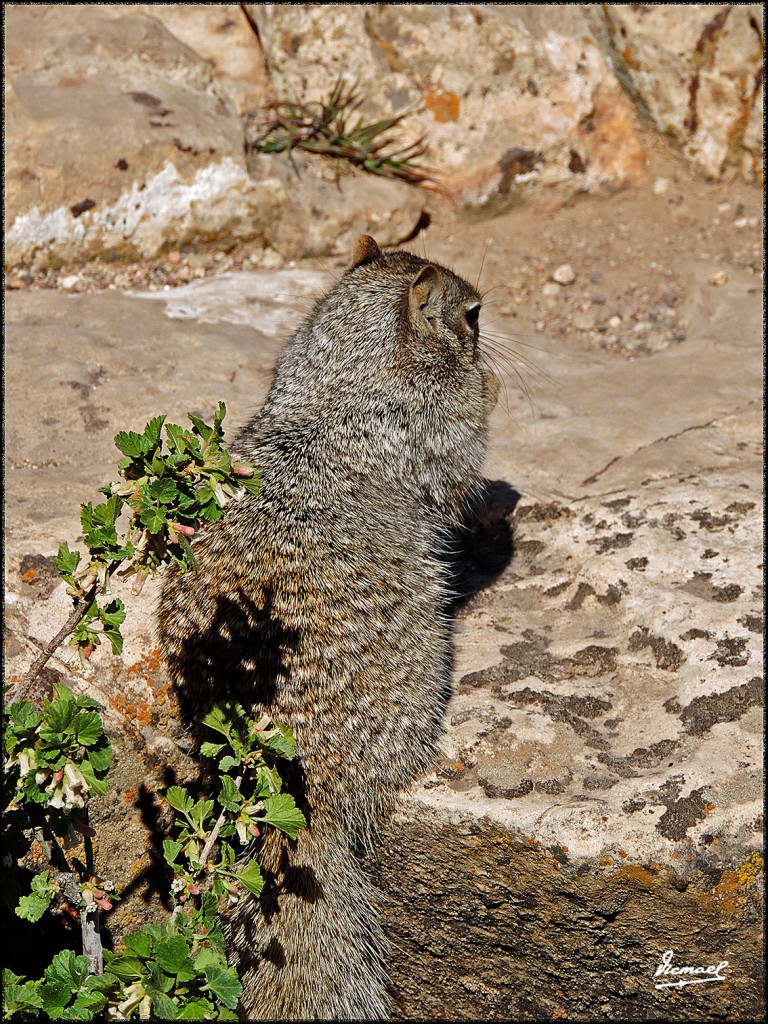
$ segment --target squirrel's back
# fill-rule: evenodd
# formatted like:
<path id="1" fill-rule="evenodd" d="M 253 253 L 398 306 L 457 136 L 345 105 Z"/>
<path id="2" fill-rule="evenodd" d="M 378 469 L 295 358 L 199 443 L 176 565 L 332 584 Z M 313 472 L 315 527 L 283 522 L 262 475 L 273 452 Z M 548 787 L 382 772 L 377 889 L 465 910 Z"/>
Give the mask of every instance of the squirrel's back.
<path id="1" fill-rule="evenodd" d="M 479 478 L 490 412 L 498 396 L 498 381 L 483 365 L 478 344 L 479 295 L 470 285 L 446 269 L 404 252 L 384 253 L 364 235 L 342 280 L 320 301 L 283 351 L 265 406 L 244 429 L 233 447 L 260 472 L 261 492 L 238 501 L 193 547 L 201 571 L 171 574 L 161 598 L 161 638 L 170 670 L 182 693 L 197 703 L 225 698 L 263 707 L 295 731 L 300 771 L 293 782 L 309 823 L 294 843 L 273 831 L 260 854 L 267 881 L 261 901 L 241 900 L 229 924 L 231 947 L 245 985 L 243 1010 L 248 1019 L 382 1019 L 388 1015 L 383 941 L 373 907 L 375 897 L 354 852 L 370 842 L 399 790 L 430 765 L 446 699 L 451 652 L 446 613 L 447 584 L 439 554 L 447 532 Z"/>

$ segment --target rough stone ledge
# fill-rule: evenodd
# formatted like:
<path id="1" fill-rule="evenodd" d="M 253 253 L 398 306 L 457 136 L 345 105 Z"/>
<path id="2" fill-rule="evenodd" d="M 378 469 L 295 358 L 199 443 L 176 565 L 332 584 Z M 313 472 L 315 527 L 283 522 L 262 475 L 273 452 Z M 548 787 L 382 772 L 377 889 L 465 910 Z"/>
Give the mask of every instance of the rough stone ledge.
<path id="1" fill-rule="evenodd" d="M 713 298 L 693 287 L 688 298 L 703 312 L 687 343 L 635 362 L 541 354 L 560 386 L 538 396 L 538 426 L 523 431 L 504 411 L 497 414 L 490 474 L 500 482 L 468 547 L 477 586 L 456 612 L 455 695 L 446 714 L 445 758 L 433 775 L 419 782 L 384 838 L 375 869 L 386 897 L 385 916 L 393 944 L 391 974 L 403 1018 L 500 1019 L 750 1019 L 759 1015 L 762 633 L 760 295 L 735 278 Z M 313 283 L 284 271 L 261 289 L 248 279 L 221 281 L 227 301 L 207 282 L 162 304 L 119 295 L 9 294 L 6 498 L 7 664 L 11 675 L 29 662 L 25 634 L 48 640 L 68 604 L 51 571 L 50 558 L 61 538 L 72 537 L 78 507 L 113 470 L 113 433 L 165 409 L 176 419 L 188 408 L 206 416 L 222 397 L 241 420 L 259 403 L 287 325 L 277 308 L 297 313 Z M 129 614 L 123 662 L 94 664 L 88 677 L 62 659 L 53 666 L 66 680 L 104 695 L 119 742 L 120 793 L 98 813 L 104 824 L 103 853 L 124 877 L 152 878 L 145 821 L 134 812 L 168 774 L 186 772 L 164 677 L 154 651 L 152 586 Z M 688 965 L 729 960 L 728 980 L 703 992 L 656 990 L 652 976 L 666 948 Z M 129 900 L 109 920 L 117 933 L 137 918 Z M 525 407 L 510 393 L 512 417 Z"/>

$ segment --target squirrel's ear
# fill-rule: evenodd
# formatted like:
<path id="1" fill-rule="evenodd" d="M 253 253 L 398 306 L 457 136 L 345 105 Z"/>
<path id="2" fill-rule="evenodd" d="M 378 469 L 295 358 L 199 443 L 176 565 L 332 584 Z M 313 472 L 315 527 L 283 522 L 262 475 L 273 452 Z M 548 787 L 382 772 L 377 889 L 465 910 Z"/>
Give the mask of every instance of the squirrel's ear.
<path id="1" fill-rule="evenodd" d="M 346 271 L 354 269 L 372 260 L 381 255 L 381 251 L 375 240 L 369 235 L 360 235 L 353 248 L 351 261 Z"/>
<path id="2" fill-rule="evenodd" d="M 443 282 L 442 275 L 439 269 L 432 265 L 426 265 L 414 276 L 409 289 L 409 309 L 412 315 L 419 313 L 423 315 L 428 315 L 435 310 L 443 294 Z"/>

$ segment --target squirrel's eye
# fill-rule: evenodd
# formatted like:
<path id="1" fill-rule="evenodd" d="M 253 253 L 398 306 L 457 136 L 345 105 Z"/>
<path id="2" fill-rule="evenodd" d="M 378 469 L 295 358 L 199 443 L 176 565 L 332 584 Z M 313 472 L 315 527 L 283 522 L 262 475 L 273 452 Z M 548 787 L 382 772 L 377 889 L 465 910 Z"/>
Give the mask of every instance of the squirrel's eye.
<path id="1" fill-rule="evenodd" d="M 479 302 L 466 310 L 465 315 L 466 321 L 470 329 L 474 331 L 477 327 L 479 323 L 479 318 L 481 306 Z"/>

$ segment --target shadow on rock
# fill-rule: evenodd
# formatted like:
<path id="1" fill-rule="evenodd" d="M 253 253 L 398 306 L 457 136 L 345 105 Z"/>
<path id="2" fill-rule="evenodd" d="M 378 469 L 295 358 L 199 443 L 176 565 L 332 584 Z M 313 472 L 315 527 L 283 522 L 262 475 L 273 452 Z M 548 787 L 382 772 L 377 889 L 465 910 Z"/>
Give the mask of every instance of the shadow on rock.
<path id="1" fill-rule="evenodd" d="M 468 509 L 463 527 L 455 531 L 453 544 L 445 559 L 450 571 L 450 583 L 454 596 L 448 606 L 448 612 L 454 612 L 461 608 L 476 594 L 492 585 L 510 563 L 514 550 L 511 516 L 521 496 L 508 482 L 485 480 L 477 496 Z"/>

